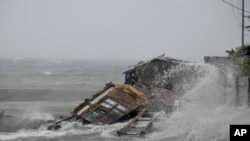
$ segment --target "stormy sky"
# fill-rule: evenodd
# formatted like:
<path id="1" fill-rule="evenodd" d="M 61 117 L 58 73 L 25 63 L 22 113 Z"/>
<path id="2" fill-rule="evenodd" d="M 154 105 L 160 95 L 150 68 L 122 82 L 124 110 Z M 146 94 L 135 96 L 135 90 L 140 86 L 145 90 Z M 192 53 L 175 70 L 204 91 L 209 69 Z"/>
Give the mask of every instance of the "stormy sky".
<path id="1" fill-rule="evenodd" d="M 225 50 L 240 46 L 241 42 L 240 14 L 241 12 L 224 3 L 220 0 L 0 0 L 0 58 L 45 58 L 103 60 L 137 60 L 150 59 L 164 53 L 168 56 L 193 61 L 202 61 L 204 56 L 225 56 Z M 228 0 L 228 2 L 240 7 L 242 3 L 238 0 Z M 250 43 L 250 32 L 246 32 L 245 39 L 246 43 Z M 250 11 L 250 0 L 245 0 L 246 6 L 246 10 Z M 246 24 L 250 22 L 246 19 Z M 250 16 L 250 13 L 245 14 Z"/>

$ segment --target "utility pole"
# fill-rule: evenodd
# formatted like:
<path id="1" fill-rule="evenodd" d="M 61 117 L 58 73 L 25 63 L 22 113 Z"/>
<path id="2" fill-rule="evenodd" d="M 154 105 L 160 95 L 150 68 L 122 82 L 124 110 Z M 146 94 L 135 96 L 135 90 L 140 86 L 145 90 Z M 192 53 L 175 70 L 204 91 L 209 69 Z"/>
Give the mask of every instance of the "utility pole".
<path id="1" fill-rule="evenodd" d="M 241 45 L 243 48 L 244 44 L 244 26 L 245 28 L 244 20 L 245 16 L 244 15 L 244 0 L 242 0 L 242 35 L 241 39 L 242 37 L 241 41 L 242 41 Z"/>

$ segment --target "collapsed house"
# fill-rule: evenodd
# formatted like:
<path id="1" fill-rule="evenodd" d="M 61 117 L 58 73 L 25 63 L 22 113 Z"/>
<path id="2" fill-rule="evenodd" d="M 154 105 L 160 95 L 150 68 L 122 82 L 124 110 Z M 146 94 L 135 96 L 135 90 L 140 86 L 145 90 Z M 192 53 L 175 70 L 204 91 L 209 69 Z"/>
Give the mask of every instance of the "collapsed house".
<path id="1" fill-rule="evenodd" d="M 107 83 L 104 89 L 95 94 L 92 99 L 85 99 L 85 101 L 78 106 L 72 110 L 71 114 L 82 121 L 85 124 L 93 123 L 96 124 L 111 124 L 118 121 L 136 116 L 143 108 L 147 108 L 147 111 L 155 111 L 164 110 L 168 112 L 171 112 L 175 99 L 176 95 L 175 90 L 175 86 L 177 83 L 181 74 L 181 72 L 177 73 L 172 70 L 178 67 L 183 66 L 188 62 L 168 57 L 164 57 L 164 55 L 162 55 L 149 61 L 144 63 L 140 63 L 134 66 L 135 67 L 124 72 L 125 76 L 125 84 L 119 84 Z"/>
<path id="2" fill-rule="evenodd" d="M 182 89 L 179 86 L 183 80 L 182 78 L 194 75 L 194 68 L 189 65 L 187 61 L 175 59 L 162 55 L 147 62 L 141 62 L 130 69 L 124 72 L 125 76 L 125 84 L 118 84 L 108 83 L 102 90 L 97 93 L 90 99 L 86 99 L 71 111 L 72 116 L 57 122 L 52 126 L 47 129 L 56 129 L 61 128 L 57 125 L 62 121 L 74 118 L 84 124 L 110 124 L 130 119 L 130 122 L 117 132 L 118 136 L 125 135 L 137 135 L 141 136 L 150 131 L 154 120 L 153 112 L 163 110 L 170 114 L 172 111 L 176 97 L 180 94 Z"/>
<path id="3" fill-rule="evenodd" d="M 117 133 L 119 136 L 124 135 L 136 135 L 141 136 L 150 131 L 152 126 L 153 118 L 152 114 L 149 114 L 146 107 L 148 103 L 148 100 L 144 94 L 133 87 L 133 86 L 125 84 L 117 84 L 109 83 L 100 91 L 94 95 L 92 99 L 85 99 L 85 101 L 72 110 L 71 115 L 84 124 L 110 124 L 130 119 L 133 119 L 121 129 Z"/>
<path id="4" fill-rule="evenodd" d="M 129 85 L 126 85 L 109 83 L 105 86 L 103 90 L 99 91 L 94 97 L 92 100 L 87 99 L 73 110 L 71 113 L 73 115 L 78 119 L 79 119 L 85 124 L 90 124 L 88 123 L 97 124 L 111 124 L 121 120 L 133 117 L 135 115 L 147 105 L 148 101 L 144 94 L 140 92 L 133 87 Z"/>

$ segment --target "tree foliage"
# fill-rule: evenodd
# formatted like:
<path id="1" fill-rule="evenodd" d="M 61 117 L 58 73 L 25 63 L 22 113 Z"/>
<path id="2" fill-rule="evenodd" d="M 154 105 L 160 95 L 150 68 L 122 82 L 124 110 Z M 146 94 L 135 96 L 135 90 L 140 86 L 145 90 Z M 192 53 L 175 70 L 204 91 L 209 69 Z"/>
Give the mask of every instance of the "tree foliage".
<path id="1" fill-rule="evenodd" d="M 237 49 L 226 50 L 226 52 L 231 59 L 232 59 L 234 64 L 235 64 L 236 70 L 240 75 L 250 76 L 250 46 L 249 44 L 247 45 L 242 46 L 235 48 Z"/>

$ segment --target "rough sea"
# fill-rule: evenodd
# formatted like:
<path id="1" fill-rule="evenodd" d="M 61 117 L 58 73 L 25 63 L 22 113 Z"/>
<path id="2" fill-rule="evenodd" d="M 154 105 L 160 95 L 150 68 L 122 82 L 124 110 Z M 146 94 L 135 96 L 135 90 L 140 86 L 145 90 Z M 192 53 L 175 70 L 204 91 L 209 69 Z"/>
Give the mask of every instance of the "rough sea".
<path id="1" fill-rule="evenodd" d="M 145 138 L 129 137 L 118 137 L 114 132 L 119 129 L 127 123 L 118 123 L 110 125 L 91 125 L 83 126 L 77 122 L 63 122 L 61 130 L 55 131 L 46 130 L 49 122 L 58 120 L 60 116 L 66 117 L 70 115 L 70 111 L 82 101 L 103 88 L 106 83 L 110 82 L 119 83 L 123 83 L 124 79 L 123 72 L 133 65 L 138 62 L 114 61 L 94 61 L 72 60 L 34 59 L 2 59 L 0 61 L 0 111 L 3 115 L 0 119 L 0 140 L 17 141 L 81 141 L 125 141 L 129 140 L 136 141 L 140 140 L 153 141 L 229 141 L 229 124 L 250 124 L 250 110 L 245 106 L 235 106 L 235 100 L 234 87 L 225 88 L 223 84 L 217 69 L 213 66 L 201 63 L 197 64 L 201 70 L 206 70 L 207 72 L 192 89 L 186 92 L 181 98 L 177 99 L 174 112 L 170 115 L 160 111 L 156 113 L 157 119 L 154 123 L 153 132 L 146 135 Z"/>

